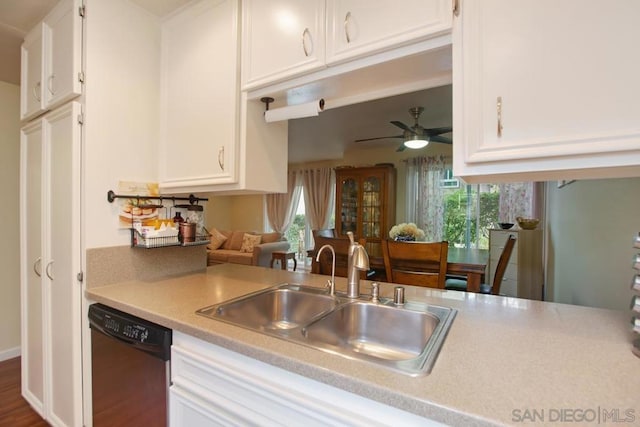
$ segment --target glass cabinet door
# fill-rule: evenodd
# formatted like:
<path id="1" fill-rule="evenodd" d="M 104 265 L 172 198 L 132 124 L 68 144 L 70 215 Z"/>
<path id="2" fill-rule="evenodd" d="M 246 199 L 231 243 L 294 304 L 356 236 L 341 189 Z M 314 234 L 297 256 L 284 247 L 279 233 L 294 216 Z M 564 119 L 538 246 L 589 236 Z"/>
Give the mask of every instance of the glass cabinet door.
<path id="1" fill-rule="evenodd" d="M 380 238 L 381 228 L 380 219 L 381 221 L 381 181 L 380 177 L 370 176 L 363 181 L 362 215 L 363 237 L 368 239 L 375 238 Z"/>
<path id="2" fill-rule="evenodd" d="M 358 213 L 358 204 L 359 188 L 358 181 L 353 178 L 348 178 L 343 180 L 341 184 L 340 199 L 338 202 L 340 203 L 340 234 L 345 234 L 350 231 L 357 235 Z"/>

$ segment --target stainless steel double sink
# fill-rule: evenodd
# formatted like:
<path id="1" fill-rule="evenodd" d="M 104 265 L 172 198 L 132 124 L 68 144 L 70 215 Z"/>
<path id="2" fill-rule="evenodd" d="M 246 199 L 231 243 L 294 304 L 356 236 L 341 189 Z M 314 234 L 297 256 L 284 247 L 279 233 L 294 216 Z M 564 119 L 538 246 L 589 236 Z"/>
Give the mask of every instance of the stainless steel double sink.
<path id="1" fill-rule="evenodd" d="M 455 309 L 410 301 L 400 307 L 391 300 L 382 297 L 379 302 L 373 302 L 366 296 L 352 300 L 338 294 L 333 296 L 325 289 L 295 284 L 285 283 L 200 309 L 197 314 L 344 357 L 365 361 L 412 376 L 426 375 L 430 372 L 457 312 Z"/>

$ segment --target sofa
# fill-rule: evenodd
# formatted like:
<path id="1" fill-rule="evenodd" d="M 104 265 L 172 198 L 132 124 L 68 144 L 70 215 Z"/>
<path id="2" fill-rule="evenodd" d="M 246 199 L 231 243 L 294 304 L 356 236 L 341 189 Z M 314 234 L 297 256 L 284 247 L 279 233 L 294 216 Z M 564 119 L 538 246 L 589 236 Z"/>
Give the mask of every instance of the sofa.
<path id="1" fill-rule="evenodd" d="M 228 231 L 218 230 L 214 228 L 210 231 L 211 237 L 211 242 L 208 247 L 208 265 L 213 265 L 223 263 L 233 263 L 247 265 L 269 267 L 273 251 L 288 251 L 289 247 L 289 242 L 285 239 L 281 233 L 272 232 L 270 233 L 260 233 L 244 231 Z"/>

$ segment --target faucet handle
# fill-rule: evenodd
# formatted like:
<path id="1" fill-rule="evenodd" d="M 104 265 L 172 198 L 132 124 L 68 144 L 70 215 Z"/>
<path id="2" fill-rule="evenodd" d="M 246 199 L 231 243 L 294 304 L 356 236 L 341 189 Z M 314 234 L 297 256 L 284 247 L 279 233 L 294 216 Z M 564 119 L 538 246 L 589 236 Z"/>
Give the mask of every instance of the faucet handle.
<path id="1" fill-rule="evenodd" d="M 379 301 L 379 285 L 377 282 L 373 282 L 375 283 L 372 283 L 372 292 L 371 290 L 372 300 L 370 300 L 374 303 L 378 303 Z"/>
<path id="2" fill-rule="evenodd" d="M 404 291 L 405 291 L 404 287 L 398 286 L 394 288 L 394 304 L 398 306 L 401 306 L 405 304 L 405 298 Z"/>
<path id="3" fill-rule="evenodd" d="M 335 295 L 335 284 L 333 280 L 329 279 L 328 278 L 326 287 L 329 288 L 330 292 L 330 295 L 333 296 Z"/>

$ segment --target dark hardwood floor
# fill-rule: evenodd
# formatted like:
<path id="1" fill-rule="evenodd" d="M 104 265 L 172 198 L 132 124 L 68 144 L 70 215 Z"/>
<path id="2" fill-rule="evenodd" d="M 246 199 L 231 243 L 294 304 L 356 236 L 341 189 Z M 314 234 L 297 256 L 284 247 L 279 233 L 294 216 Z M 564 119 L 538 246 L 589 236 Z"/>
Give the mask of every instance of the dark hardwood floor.
<path id="1" fill-rule="evenodd" d="M 0 426 L 22 427 L 41 426 L 47 427 L 49 425 L 35 412 L 21 395 L 21 360 L 19 357 L 0 362 Z"/>

